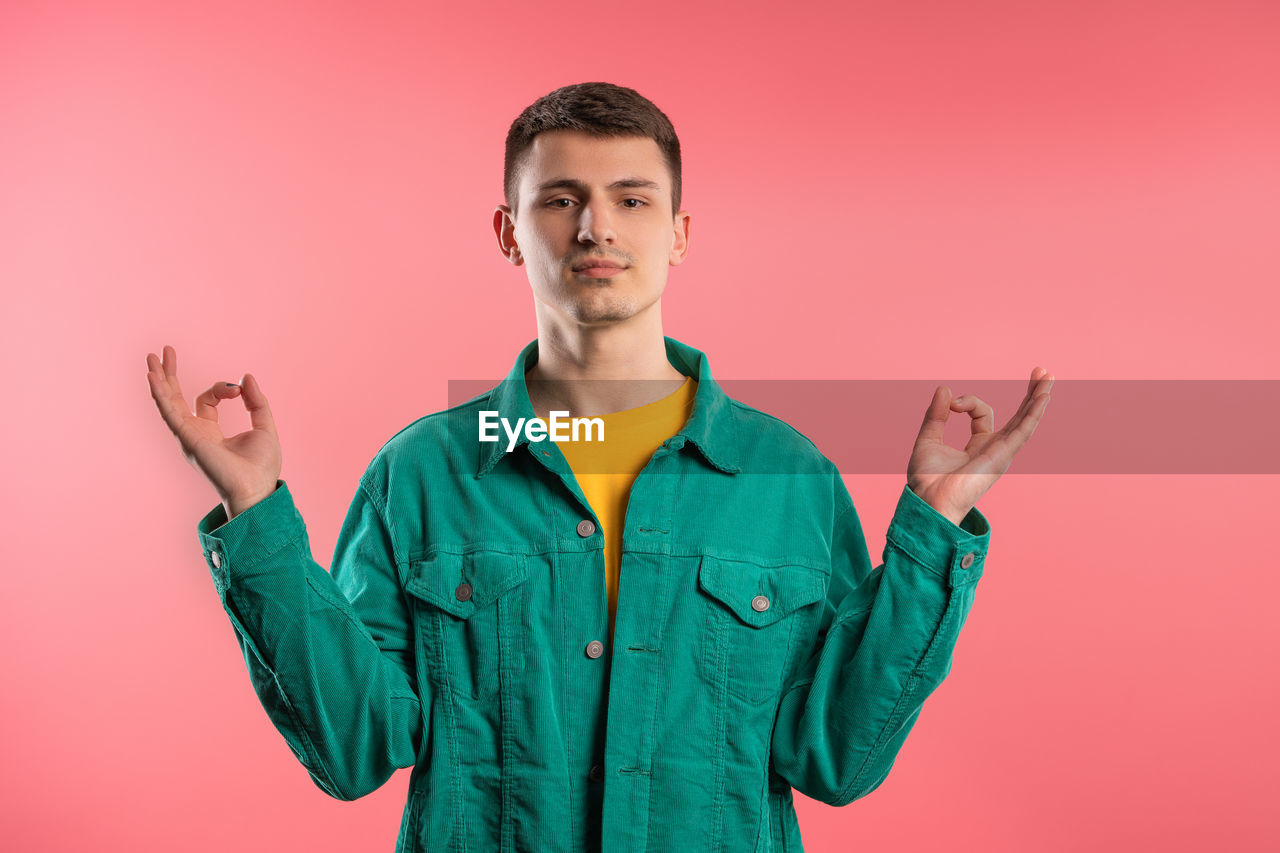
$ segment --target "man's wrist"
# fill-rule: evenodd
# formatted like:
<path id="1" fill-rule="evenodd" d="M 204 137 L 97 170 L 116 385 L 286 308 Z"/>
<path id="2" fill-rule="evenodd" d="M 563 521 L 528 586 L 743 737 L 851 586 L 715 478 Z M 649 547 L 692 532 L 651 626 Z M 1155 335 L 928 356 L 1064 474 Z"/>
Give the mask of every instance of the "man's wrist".
<path id="1" fill-rule="evenodd" d="M 236 497 L 227 499 L 222 502 L 228 521 L 270 496 L 275 490 L 274 485 L 271 490 L 263 494 L 245 498 Z"/>
<path id="2" fill-rule="evenodd" d="M 967 509 L 963 512 L 958 512 L 954 509 L 948 506 L 939 506 L 929 499 L 921 497 L 921 499 L 934 510 L 957 526 L 958 528 L 971 510 Z M 908 483 L 908 488 L 919 497 L 919 492 Z"/>
<path id="3" fill-rule="evenodd" d="M 953 510 L 936 507 L 932 507 L 938 512 L 958 527 L 967 515 L 967 511 L 963 513 L 957 513 Z"/>

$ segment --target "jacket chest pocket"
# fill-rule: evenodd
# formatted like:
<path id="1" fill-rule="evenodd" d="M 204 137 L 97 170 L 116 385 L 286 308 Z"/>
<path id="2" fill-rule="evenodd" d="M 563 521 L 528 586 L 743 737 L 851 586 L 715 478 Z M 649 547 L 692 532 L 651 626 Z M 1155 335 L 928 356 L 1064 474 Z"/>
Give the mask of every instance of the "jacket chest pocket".
<path id="1" fill-rule="evenodd" d="M 529 575 L 524 555 L 490 551 L 478 551 L 458 554 L 438 553 L 410 563 L 405 590 L 418 600 L 418 629 L 431 681 L 460 695 L 476 699 L 492 697 L 504 683 L 513 683 L 524 672 L 527 639 L 525 626 L 523 584 Z"/>
<path id="2" fill-rule="evenodd" d="M 828 580 L 826 573 L 808 566 L 792 565 L 767 566 L 757 563 L 703 555 L 698 572 L 698 586 L 707 596 L 708 638 L 715 638 L 699 658 L 704 677 L 724 677 L 729 693 L 749 702 L 759 702 L 775 698 L 780 691 L 796 624 L 802 615 L 802 608 L 825 599 Z"/>

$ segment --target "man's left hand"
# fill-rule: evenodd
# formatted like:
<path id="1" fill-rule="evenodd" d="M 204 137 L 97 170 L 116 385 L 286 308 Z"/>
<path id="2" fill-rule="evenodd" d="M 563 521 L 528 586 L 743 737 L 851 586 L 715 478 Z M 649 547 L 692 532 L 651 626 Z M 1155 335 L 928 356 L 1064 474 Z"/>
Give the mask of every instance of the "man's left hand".
<path id="1" fill-rule="evenodd" d="M 1014 455 L 1032 435 L 1049 402 L 1049 392 L 1055 378 L 1044 369 L 1036 366 L 1032 371 L 1026 395 L 1017 411 L 1000 430 L 993 432 L 994 411 L 987 403 L 971 394 L 953 398 L 948 386 L 939 386 L 927 411 L 908 464 L 908 485 L 913 492 L 954 523 L 959 524 L 980 498 L 1008 468 Z M 971 438 L 962 450 L 948 446 L 943 440 L 944 428 L 952 410 L 969 413 L 971 420 Z"/>

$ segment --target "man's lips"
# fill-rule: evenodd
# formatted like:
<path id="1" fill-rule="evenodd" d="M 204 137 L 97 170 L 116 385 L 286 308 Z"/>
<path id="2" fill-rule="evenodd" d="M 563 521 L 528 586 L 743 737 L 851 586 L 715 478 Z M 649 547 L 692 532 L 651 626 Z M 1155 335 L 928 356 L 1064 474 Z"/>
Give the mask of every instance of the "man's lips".
<path id="1" fill-rule="evenodd" d="M 573 270 L 577 275 L 596 278 L 612 276 L 619 273 L 625 269 L 620 263 L 606 259 L 590 259 L 574 265 Z"/>
<path id="2" fill-rule="evenodd" d="M 591 258 L 573 265 L 573 271 L 578 272 L 604 268 L 620 269 L 624 268 L 622 264 L 608 259 L 598 258 Z"/>

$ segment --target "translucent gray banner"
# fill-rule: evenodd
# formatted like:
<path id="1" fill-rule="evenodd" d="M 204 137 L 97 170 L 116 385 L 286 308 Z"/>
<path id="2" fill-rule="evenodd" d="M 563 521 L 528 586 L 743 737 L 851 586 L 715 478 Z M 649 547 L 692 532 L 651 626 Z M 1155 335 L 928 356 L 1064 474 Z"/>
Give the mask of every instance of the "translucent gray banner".
<path id="1" fill-rule="evenodd" d="M 1030 440 L 1017 453 L 1007 474 L 1280 474 L 1280 444 L 1275 440 L 1280 411 L 1280 380 L 1058 380 L 1052 388 L 1051 402 Z M 1028 380 L 725 380 L 716 380 L 726 395 L 780 419 L 810 439 L 845 474 L 903 474 L 935 387 L 944 383 L 956 395 L 976 396 L 995 408 L 994 430 L 1002 429 L 1026 396 Z M 596 381 L 593 396 L 605 393 L 616 399 L 658 399 L 671 392 L 671 385 L 619 380 L 611 390 Z M 500 384 L 500 380 L 449 380 L 450 407 L 475 399 Z M 764 452 L 742 461 L 746 472 L 783 474 L 793 469 L 786 455 Z M 947 444 L 962 448 L 969 438 L 969 413 L 952 411 L 944 433 Z M 459 430 L 458 438 L 479 436 L 474 416 L 463 423 L 456 415 L 449 428 Z M 750 419 L 737 412 L 734 422 L 749 425 Z"/>

